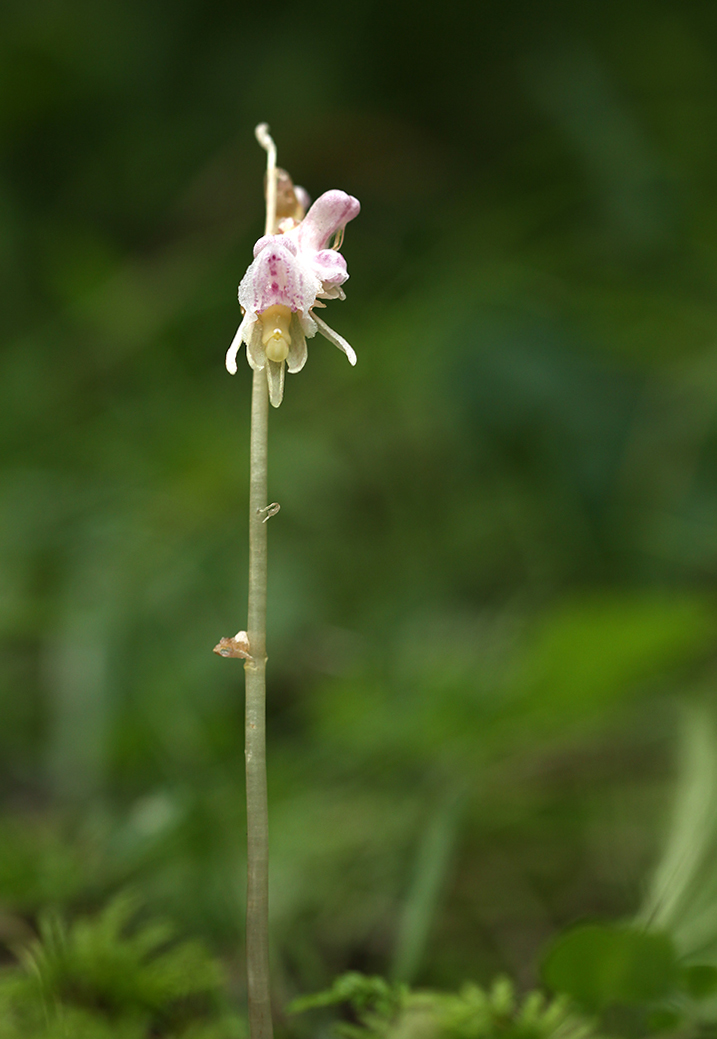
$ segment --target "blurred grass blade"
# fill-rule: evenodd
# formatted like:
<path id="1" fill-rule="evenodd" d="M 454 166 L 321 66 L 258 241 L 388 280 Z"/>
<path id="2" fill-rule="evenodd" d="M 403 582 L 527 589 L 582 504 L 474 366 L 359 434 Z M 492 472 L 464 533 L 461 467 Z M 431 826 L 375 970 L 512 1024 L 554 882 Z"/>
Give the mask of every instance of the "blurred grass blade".
<path id="1" fill-rule="evenodd" d="M 717 847 L 717 735 L 713 718 L 707 707 L 691 708 L 685 719 L 682 733 L 679 773 L 672 818 L 664 852 L 658 865 L 637 921 L 652 930 L 665 930 L 671 934 L 682 956 L 717 958 L 717 874 L 714 867 L 714 854 Z"/>
<path id="2" fill-rule="evenodd" d="M 447 797 L 443 798 L 434 815 L 429 821 L 421 837 L 416 858 L 414 878 L 407 895 L 399 925 L 391 974 L 394 980 L 410 983 L 415 977 L 421 962 L 440 900 L 447 872 L 449 868 L 466 797 L 453 791 Z"/>

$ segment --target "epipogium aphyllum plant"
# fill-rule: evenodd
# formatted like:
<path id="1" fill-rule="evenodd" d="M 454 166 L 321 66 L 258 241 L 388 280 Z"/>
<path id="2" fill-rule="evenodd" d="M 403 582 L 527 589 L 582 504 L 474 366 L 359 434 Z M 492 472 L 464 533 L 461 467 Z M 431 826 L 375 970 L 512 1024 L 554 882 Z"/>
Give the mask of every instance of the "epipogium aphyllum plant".
<path id="1" fill-rule="evenodd" d="M 267 520 L 278 512 L 278 503 L 268 504 L 267 481 L 268 403 L 278 408 L 283 398 L 286 367 L 293 374 L 303 369 L 307 358 L 307 340 L 319 332 L 345 353 L 353 366 L 357 357 L 349 344 L 325 323 L 315 310 L 325 306 L 324 300 L 345 298 L 342 286 L 348 278 L 346 263 L 340 251 L 345 225 L 360 212 L 359 200 L 339 190 L 326 191 L 310 207 L 307 192 L 293 184 L 288 174 L 276 167 L 276 147 L 265 123 L 256 128 L 257 139 L 267 153 L 265 234 L 254 245 L 254 258 L 237 290 L 243 317 L 226 357 L 226 366 L 231 375 L 237 372 L 237 354 L 243 343 L 253 373 L 250 454 L 248 629 L 231 638 L 223 638 L 214 649 L 221 656 L 243 658 L 245 671 L 245 747 L 247 819 L 247 903 L 246 936 L 248 1004 L 251 1039 L 269 1039 L 272 1035 L 269 975 L 268 923 L 268 821 L 265 735 L 266 606 L 267 594 Z"/>

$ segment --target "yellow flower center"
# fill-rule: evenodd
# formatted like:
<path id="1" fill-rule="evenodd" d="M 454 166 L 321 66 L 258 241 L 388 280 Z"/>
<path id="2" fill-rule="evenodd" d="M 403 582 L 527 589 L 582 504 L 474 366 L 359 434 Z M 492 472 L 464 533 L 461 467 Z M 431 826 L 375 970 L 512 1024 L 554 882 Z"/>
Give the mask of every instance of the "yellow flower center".
<path id="1" fill-rule="evenodd" d="M 273 305 L 266 309 L 260 316 L 262 323 L 262 343 L 265 348 L 265 352 L 268 359 L 277 362 L 281 362 L 287 359 L 291 342 L 289 329 L 292 311 L 286 305 Z"/>

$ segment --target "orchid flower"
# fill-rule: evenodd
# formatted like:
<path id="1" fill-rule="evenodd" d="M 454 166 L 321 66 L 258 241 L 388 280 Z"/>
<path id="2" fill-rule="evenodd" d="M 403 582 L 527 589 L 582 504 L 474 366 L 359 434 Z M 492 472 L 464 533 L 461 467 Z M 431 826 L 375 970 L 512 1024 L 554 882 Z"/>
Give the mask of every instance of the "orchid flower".
<path id="1" fill-rule="evenodd" d="M 239 285 L 238 298 L 242 308 L 243 318 L 226 356 L 226 368 L 233 375 L 237 370 L 237 355 L 242 343 L 246 344 L 248 364 L 255 370 L 266 370 L 270 402 L 277 408 L 283 397 L 285 364 L 291 374 L 300 371 L 308 358 L 306 340 L 318 332 L 345 353 L 352 365 L 356 364 L 356 354 L 347 341 L 332 329 L 315 313 L 314 308 L 326 306 L 321 300 L 346 298 L 342 286 L 348 278 L 346 262 L 339 250 L 346 224 L 359 214 L 360 204 L 357 199 L 339 190 L 330 190 L 317 199 L 303 219 L 287 217 L 279 221 L 279 233 L 263 235 L 254 246 L 254 259 Z M 294 190 L 299 216 L 303 215 L 304 193 L 298 187 Z"/>

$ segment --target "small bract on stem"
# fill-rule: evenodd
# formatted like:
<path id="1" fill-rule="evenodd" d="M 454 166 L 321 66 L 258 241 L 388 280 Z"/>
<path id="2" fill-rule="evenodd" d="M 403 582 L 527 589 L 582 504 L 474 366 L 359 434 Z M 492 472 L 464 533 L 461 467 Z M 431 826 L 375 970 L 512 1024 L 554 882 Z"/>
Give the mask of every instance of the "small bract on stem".
<path id="1" fill-rule="evenodd" d="M 247 823 L 247 896 L 246 941 L 247 979 L 250 1039 L 272 1039 L 269 964 L 268 880 L 268 814 L 265 721 L 267 562 L 267 521 L 279 512 L 279 503 L 267 504 L 268 404 L 278 407 L 283 399 L 285 369 L 294 374 L 302 369 L 307 361 L 307 340 L 319 332 L 346 354 L 352 366 L 357 358 L 351 346 L 313 311 L 326 305 L 322 300 L 345 299 L 342 286 L 348 278 L 345 259 L 339 252 L 346 224 L 359 213 L 359 201 L 341 191 L 327 191 L 310 207 L 307 193 L 276 165 L 276 148 L 266 123 L 256 127 L 256 137 L 267 153 L 265 235 L 254 245 L 254 258 L 238 288 L 243 319 L 226 356 L 226 367 L 231 374 L 237 373 L 236 355 L 243 344 L 253 373 L 250 452 L 248 629 L 221 640 L 214 649 L 219 656 L 244 659 L 246 699 L 245 714 L 245 751 Z"/>

